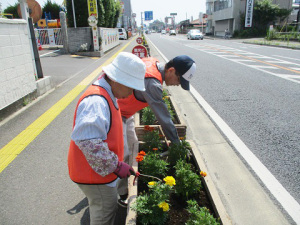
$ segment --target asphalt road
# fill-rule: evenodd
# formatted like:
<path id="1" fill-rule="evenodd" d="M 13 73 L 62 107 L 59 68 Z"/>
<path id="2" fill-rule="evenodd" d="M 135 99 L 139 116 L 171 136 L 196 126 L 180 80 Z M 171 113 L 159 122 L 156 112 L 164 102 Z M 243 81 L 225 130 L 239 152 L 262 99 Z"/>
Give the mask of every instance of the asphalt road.
<path id="1" fill-rule="evenodd" d="M 281 48 L 244 44 L 240 41 L 219 39 L 189 40 L 183 35 L 172 36 L 157 34 L 152 34 L 147 36 L 156 47 L 169 59 L 179 54 L 187 54 L 195 60 L 197 65 L 197 74 L 192 81 L 192 85 L 217 113 L 230 127 L 285 188 L 299 204 L 300 202 L 300 194 L 299 190 L 300 182 L 300 120 L 300 51 Z"/>

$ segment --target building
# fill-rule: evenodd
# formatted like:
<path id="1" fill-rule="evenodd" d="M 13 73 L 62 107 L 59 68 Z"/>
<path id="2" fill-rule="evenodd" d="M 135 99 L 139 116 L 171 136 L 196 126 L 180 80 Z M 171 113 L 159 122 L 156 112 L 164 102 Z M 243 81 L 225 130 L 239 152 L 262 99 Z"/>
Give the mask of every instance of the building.
<path id="1" fill-rule="evenodd" d="M 226 28 L 232 34 L 235 30 L 239 30 L 241 26 L 240 17 L 240 13 L 245 13 L 246 5 L 246 0 L 206 0 L 206 10 L 207 8 L 206 14 L 208 15 L 206 33 L 211 34 L 217 36 L 224 36 Z M 273 4 L 277 4 L 281 8 L 291 9 L 292 7 L 293 0 L 272 0 Z"/>
<path id="2" fill-rule="evenodd" d="M 129 29 L 127 28 L 132 28 L 130 29 L 136 28 L 135 16 L 133 15 L 132 10 L 131 4 L 131 0 L 120 0 L 121 5 L 122 7 L 121 11 L 121 15 L 118 22 L 117 27 L 124 28 L 127 30 Z"/>

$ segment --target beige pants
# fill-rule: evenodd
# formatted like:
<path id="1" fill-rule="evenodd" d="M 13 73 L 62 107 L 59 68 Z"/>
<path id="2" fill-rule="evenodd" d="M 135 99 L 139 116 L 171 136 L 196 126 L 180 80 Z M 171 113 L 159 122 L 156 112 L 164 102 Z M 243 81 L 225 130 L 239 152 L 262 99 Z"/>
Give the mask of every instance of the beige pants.
<path id="1" fill-rule="evenodd" d="M 123 117 L 123 127 L 124 147 L 124 159 L 123 161 L 128 164 L 129 164 L 129 158 L 131 157 L 133 150 L 134 143 L 138 141 L 135 131 L 134 118 L 133 116 L 132 116 L 127 119 Z M 128 179 L 120 179 L 118 183 L 118 194 L 120 195 L 124 195 L 128 193 Z"/>
<path id="2" fill-rule="evenodd" d="M 106 185 L 90 185 L 78 184 L 79 187 L 87 197 L 88 198 L 90 215 L 90 224 L 93 225 L 113 225 L 114 223 L 116 213 L 117 209 L 117 197 L 118 199 L 117 192 L 117 187 L 110 187 Z"/>

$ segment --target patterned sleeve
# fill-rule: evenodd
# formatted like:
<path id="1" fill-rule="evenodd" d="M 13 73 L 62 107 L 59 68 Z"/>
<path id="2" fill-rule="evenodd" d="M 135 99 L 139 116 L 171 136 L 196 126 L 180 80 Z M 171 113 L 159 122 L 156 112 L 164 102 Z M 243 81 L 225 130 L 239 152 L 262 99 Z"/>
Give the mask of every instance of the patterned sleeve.
<path id="1" fill-rule="evenodd" d="M 106 142 L 104 142 L 100 139 L 91 139 L 87 140 L 75 141 L 75 143 L 83 153 L 89 164 L 95 172 L 101 175 L 101 176 L 105 176 L 111 173 L 116 169 L 118 162 L 118 157 L 114 152 L 110 151 Z"/>

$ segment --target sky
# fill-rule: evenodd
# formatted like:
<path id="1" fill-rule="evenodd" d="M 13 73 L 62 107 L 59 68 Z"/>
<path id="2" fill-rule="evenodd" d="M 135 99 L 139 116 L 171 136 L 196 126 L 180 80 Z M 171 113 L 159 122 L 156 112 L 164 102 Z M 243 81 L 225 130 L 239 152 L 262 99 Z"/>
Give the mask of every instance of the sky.
<path id="1" fill-rule="evenodd" d="M 132 12 L 137 14 L 136 21 L 139 26 L 141 22 L 141 12 L 148 11 L 153 11 L 153 21 L 157 19 L 164 21 L 165 16 L 170 16 L 170 13 L 177 13 L 177 16 L 175 16 L 175 21 L 176 23 L 187 19 L 191 19 L 191 16 L 193 16 L 193 20 L 198 19 L 199 15 L 199 11 L 205 13 L 206 9 L 205 7 L 206 3 L 206 0 L 131 0 Z M 19 0 L 0 0 L 0 3 L 2 3 L 2 11 L 10 5 L 14 5 Z M 41 7 L 45 4 L 47 0 L 36 0 L 41 6 Z M 60 5 L 62 4 L 63 0 L 52 0 L 52 2 L 55 2 Z"/>

